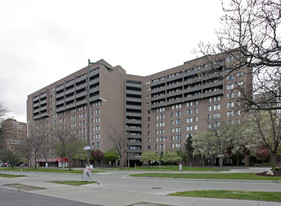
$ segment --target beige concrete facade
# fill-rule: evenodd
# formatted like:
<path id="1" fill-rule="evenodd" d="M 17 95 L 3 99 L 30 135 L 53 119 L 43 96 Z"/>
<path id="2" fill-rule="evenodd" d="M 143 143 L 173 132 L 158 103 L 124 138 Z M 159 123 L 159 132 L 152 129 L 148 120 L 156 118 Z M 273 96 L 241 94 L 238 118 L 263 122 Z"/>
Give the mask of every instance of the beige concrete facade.
<path id="1" fill-rule="evenodd" d="M 224 57 L 224 55 L 217 55 L 210 58 L 200 58 L 186 62 L 182 65 L 145 77 L 132 75 L 128 75 L 120 66 L 113 67 L 103 60 L 101 60 L 90 66 L 89 84 L 90 120 L 90 144 L 104 152 L 112 148 L 113 144 L 108 137 L 114 131 L 120 133 L 126 138 L 127 158 L 132 162 L 139 161 L 142 152 L 151 151 L 162 152 L 166 149 L 176 150 L 183 146 L 188 135 L 196 135 L 201 131 L 207 130 L 212 122 L 235 121 L 241 121 L 242 118 L 246 118 L 235 106 L 239 97 L 239 92 L 235 89 L 239 86 L 247 86 L 251 89 L 252 79 L 244 67 L 240 71 L 226 78 L 220 78 L 226 74 L 225 65 L 230 64 L 233 59 Z M 29 123 L 39 123 L 48 127 L 61 126 L 68 128 L 76 134 L 78 138 L 86 140 L 86 131 L 87 123 L 86 112 L 87 106 L 88 66 L 29 95 L 27 102 L 27 119 Z M 109 66 L 113 70 L 107 70 Z"/>

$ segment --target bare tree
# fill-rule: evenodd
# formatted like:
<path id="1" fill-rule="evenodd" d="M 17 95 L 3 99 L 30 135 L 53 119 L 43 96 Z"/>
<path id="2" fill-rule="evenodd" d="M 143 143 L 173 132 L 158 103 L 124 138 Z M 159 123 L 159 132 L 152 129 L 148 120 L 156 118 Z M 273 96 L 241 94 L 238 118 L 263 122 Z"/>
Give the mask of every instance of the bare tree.
<path id="1" fill-rule="evenodd" d="M 53 134 L 54 138 L 53 145 L 54 143 L 55 154 L 62 158 L 67 157 L 68 159 L 68 167 L 70 171 L 71 169 L 71 162 L 73 158 L 74 157 L 80 153 L 83 153 L 83 146 L 85 143 L 81 140 L 75 137 L 75 136 L 71 131 L 66 128 L 58 127 L 54 128 L 53 129 Z"/>
<path id="2" fill-rule="evenodd" d="M 41 155 L 41 151 L 47 134 L 46 134 L 44 129 L 38 124 L 39 125 L 33 125 L 29 124 L 28 130 L 28 135 L 26 139 L 25 138 L 25 143 L 27 147 L 33 155 L 34 158 L 35 168 L 37 168 L 37 164 L 36 163 Z"/>
<path id="3" fill-rule="evenodd" d="M 213 45 L 201 43 L 199 45 L 199 52 L 206 56 L 210 62 L 214 60 L 212 54 L 224 53 L 220 58 L 227 59 L 225 65 L 226 71 L 223 75 L 227 76 L 232 73 L 235 73 L 242 68 L 252 68 L 248 70 L 254 81 L 251 93 L 248 88 L 239 88 L 241 91 L 241 99 L 243 100 L 246 111 L 255 110 L 276 110 L 281 109 L 280 87 L 281 83 L 281 47 L 280 43 L 281 37 L 281 4 L 279 0 L 222 0 L 222 8 L 225 13 L 221 18 L 221 29 L 217 31 L 218 43 Z"/>
<path id="4" fill-rule="evenodd" d="M 4 149 L 6 139 L 5 141 L 4 136 L 4 132 L 1 126 L 1 122 L 2 122 L 4 116 L 8 113 L 8 109 L 0 102 L 0 148 L 1 150 Z"/>
<path id="5" fill-rule="evenodd" d="M 123 132 L 118 132 L 114 129 L 112 129 L 112 131 L 108 136 L 111 141 L 113 144 L 113 149 L 115 149 L 119 156 L 120 160 L 121 167 L 123 167 L 125 155 L 127 150 L 126 141 L 126 137 Z"/>

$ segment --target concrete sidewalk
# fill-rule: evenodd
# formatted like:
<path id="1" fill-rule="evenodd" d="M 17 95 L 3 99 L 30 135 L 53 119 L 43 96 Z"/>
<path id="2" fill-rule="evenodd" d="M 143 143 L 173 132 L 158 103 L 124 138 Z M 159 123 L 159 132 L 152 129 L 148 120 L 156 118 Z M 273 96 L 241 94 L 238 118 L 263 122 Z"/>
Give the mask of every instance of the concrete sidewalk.
<path id="1" fill-rule="evenodd" d="M 184 205 L 203 206 L 222 205 L 235 206 L 239 205 L 248 206 L 274 206 L 281 205 L 281 203 L 253 201 L 222 199 L 203 198 L 181 197 L 167 196 L 167 194 L 179 191 L 210 189 L 216 189 L 256 191 L 281 191 L 281 183 L 276 183 L 260 181 L 211 181 L 197 180 L 175 179 L 143 178 L 136 178 L 128 176 L 133 173 L 142 173 L 146 171 L 127 171 L 111 170 L 104 173 L 96 173 L 92 178 L 100 184 L 92 184 L 81 186 L 73 186 L 50 183 L 45 181 L 64 180 L 81 180 L 82 176 L 75 174 L 42 173 L 36 172 L 23 173 L 29 177 L 15 178 L 0 178 L 0 186 L 7 184 L 17 183 L 47 188 L 43 190 L 32 190 L 27 192 L 37 194 L 77 201 L 85 203 L 113 206 L 142 205 Z M 230 172 L 258 172 L 254 167 L 249 169 L 241 169 L 233 170 Z M 263 168 L 258 171 L 264 171 Z"/>

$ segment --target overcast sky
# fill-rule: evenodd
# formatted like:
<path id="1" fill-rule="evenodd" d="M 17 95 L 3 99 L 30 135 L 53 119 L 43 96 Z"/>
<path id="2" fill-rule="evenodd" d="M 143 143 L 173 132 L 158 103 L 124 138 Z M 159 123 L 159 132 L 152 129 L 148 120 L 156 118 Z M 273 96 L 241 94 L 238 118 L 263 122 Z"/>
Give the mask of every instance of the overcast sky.
<path id="1" fill-rule="evenodd" d="M 183 62 L 196 58 L 196 54 L 192 52 L 199 42 L 216 42 L 215 30 L 219 24 L 219 18 L 222 14 L 220 0 L 198 0 L 194 1 L 182 0 L 71 0 L 0 0 L 0 62 L 1 66 L 0 83 L 0 101 L 12 112 L 8 115 L 20 121 L 26 122 L 26 101 L 28 95 L 80 69 L 86 66 L 89 58 L 93 61 L 104 59 L 113 66 L 120 65 L 130 74 L 145 76 L 183 64 Z"/>

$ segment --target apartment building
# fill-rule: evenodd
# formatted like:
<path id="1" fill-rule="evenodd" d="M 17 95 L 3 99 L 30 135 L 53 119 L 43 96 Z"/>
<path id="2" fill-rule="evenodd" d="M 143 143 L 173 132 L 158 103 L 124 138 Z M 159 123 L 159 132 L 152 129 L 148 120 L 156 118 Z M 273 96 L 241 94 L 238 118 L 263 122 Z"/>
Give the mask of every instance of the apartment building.
<path id="1" fill-rule="evenodd" d="M 24 141 L 27 135 L 27 124 L 22 122 L 18 122 L 18 121 L 14 119 L 9 118 L 0 123 L 2 124 L 1 125 L 2 133 L 1 138 L 2 138 L 0 147 L 3 147 L 0 149 L 7 149 L 11 151 L 15 151 L 19 149 Z"/>
<path id="2" fill-rule="evenodd" d="M 29 95 L 27 102 L 27 118 L 30 124 L 39 125 L 46 127 L 56 127 L 67 128 L 79 138 L 83 140 L 87 140 L 87 104 L 89 99 L 89 129 L 90 143 L 94 148 L 105 152 L 114 146 L 109 136 L 120 135 L 126 139 L 126 158 L 130 164 L 138 163 L 142 153 L 148 151 L 154 151 L 161 153 L 168 149 L 175 150 L 183 146 L 189 134 L 194 135 L 211 127 L 213 123 L 218 124 L 223 121 L 241 121 L 242 116 L 240 110 L 235 110 L 240 94 L 236 87 L 246 85 L 251 89 L 252 78 L 248 75 L 247 68 L 243 68 L 238 72 L 223 78 L 227 71 L 225 66 L 236 60 L 233 56 L 217 55 L 212 57 L 212 62 L 206 58 L 199 58 L 186 62 L 182 65 L 145 77 L 133 75 L 128 75 L 122 67 L 118 66 L 113 67 L 103 60 L 94 63 Z M 55 157 L 50 152 L 50 158 Z"/>

